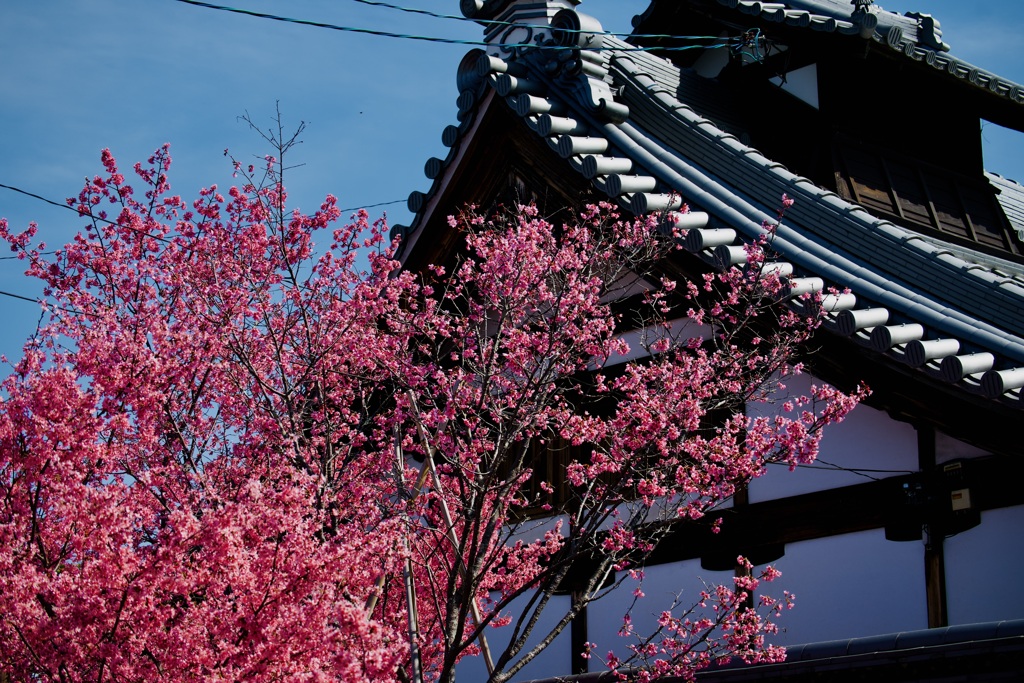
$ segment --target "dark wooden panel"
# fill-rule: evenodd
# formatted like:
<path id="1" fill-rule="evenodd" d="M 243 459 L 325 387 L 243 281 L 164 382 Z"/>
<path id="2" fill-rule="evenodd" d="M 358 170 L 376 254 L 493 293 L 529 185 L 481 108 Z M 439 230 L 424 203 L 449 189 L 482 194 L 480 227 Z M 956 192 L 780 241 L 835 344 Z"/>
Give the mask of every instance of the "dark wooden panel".
<path id="1" fill-rule="evenodd" d="M 899 200 L 902 215 L 908 220 L 930 227 L 937 227 L 929 209 L 927 195 L 919 174 L 916 165 L 899 161 L 886 159 L 885 164 L 888 170 L 893 189 Z"/>
<path id="2" fill-rule="evenodd" d="M 860 204 L 877 216 L 888 219 L 914 230 L 943 237 L 1001 255 L 1020 255 L 1023 249 L 995 197 L 994 190 L 985 178 L 965 175 L 840 136 L 835 141 L 836 179 L 838 190 L 849 199 Z"/>
<path id="3" fill-rule="evenodd" d="M 848 179 L 853 189 L 853 198 L 870 210 L 880 211 L 889 214 L 898 214 L 897 208 L 894 204 L 890 192 L 889 183 L 884 170 L 878 158 L 858 150 L 850 148 L 841 149 L 840 155 L 845 165 Z"/>
<path id="4" fill-rule="evenodd" d="M 924 176 L 939 225 L 940 230 L 965 238 L 972 238 L 968 225 L 965 223 L 963 208 L 960 203 L 955 183 L 949 178 L 933 173 L 925 173 Z"/>
<path id="5" fill-rule="evenodd" d="M 1000 208 L 996 206 L 996 201 L 992 194 L 991 190 L 984 190 L 973 187 L 960 187 L 961 195 L 977 239 L 980 243 L 999 248 L 1008 248 L 1012 243 L 1007 232 L 1007 228 L 1005 219 Z"/>
<path id="6" fill-rule="evenodd" d="M 756 554 L 761 550 L 786 544 L 866 530 L 884 528 L 888 525 L 921 527 L 926 521 L 953 531 L 956 521 L 943 516 L 942 506 L 949 493 L 942 488 L 940 467 L 930 477 L 919 473 L 742 506 L 721 511 L 723 523 L 719 534 L 711 533 L 710 522 L 694 524 L 682 523 L 658 547 L 647 564 L 657 564 L 714 555 Z M 1024 478 L 1024 463 L 1018 458 L 994 456 L 967 461 L 964 466 L 966 479 L 976 511 L 1024 504 L 1024 490 L 1015 483 Z M 918 483 L 923 483 L 923 491 L 927 499 L 907 494 Z"/>

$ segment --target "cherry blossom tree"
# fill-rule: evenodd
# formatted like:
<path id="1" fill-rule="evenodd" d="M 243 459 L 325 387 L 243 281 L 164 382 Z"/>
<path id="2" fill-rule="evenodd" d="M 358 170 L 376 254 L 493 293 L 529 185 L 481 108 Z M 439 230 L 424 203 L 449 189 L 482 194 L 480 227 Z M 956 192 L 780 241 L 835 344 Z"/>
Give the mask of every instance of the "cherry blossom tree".
<path id="1" fill-rule="evenodd" d="M 647 556 L 671 528 L 715 519 L 715 509 L 773 462 L 806 463 L 814 459 L 822 428 L 841 419 L 859 399 L 826 386 L 780 408 L 778 417 L 747 419 L 746 402 L 771 399 L 782 377 L 801 371 L 795 358 L 817 324 L 811 298 L 796 307 L 780 305 L 781 280 L 762 266 L 771 236 L 749 247 L 748 266 L 676 282 L 671 265 L 680 234 L 670 214 L 622 221 L 609 206 L 591 207 L 563 224 L 553 224 L 527 205 L 489 217 L 469 209 L 449 221 L 466 239 L 449 261 L 419 273 L 402 270 L 384 224 L 360 212 L 344 226 L 333 196 L 309 215 L 287 209 L 281 158 L 295 140 L 271 136 L 280 153 L 255 167 L 235 162 L 238 187 L 203 189 L 192 203 L 170 193 L 167 145 L 127 178 L 106 150 L 102 169 L 69 204 L 88 222 L 74 240 L 52 253 L 35 240 L 36 226 L 16 233 L 0 222 L 0 234 L 45 286 L 43 323 L 3 384 L 0 437 L 0 670 L 16 680 L 234 680 L 453 681 L 461 657 L 484 656 L 492 681 L 507 681 L 551 642 L 587 604 L 617 590 L 635 591 Z M 700 606 L 664 605 L 657 633 L 633 634 L 626 614 L 620 651 L 587 653 L 644 680 L 691 673 L 722 657 L 772 661 L 783 655 L 764 641 L 786 600 L 751 599 L 759 581 L 774 578 L 772 570 L 703 592 Z M 558 591 L 571 593 L 569 608 L 538 626 Z M 486 638 L 505 629 L 500 648 Z"/>

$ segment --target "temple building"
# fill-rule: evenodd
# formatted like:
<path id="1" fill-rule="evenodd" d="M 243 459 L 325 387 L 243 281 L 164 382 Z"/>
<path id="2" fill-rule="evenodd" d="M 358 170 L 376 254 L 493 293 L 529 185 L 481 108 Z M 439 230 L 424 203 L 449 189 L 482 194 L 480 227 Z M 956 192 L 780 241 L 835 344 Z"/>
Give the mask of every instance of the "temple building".
<path id="1" fill-rule="evenodd" d="M 873 395 L 824 439 L 818 463 L 795 472 L 771 471 L 736 499 L 720 535 L 685 527 L 656 550 L 644 589 L 650 600 L 728 579 L 737 553 L 775 565 L 784 575 L 768 592 L 793 591 L 798 600 L 776 642 L 791 647 L 787 664 L 725 668 L 702 674 L 712 681 L 766 678 L 848 680 L 876 674 L 886 680 L 1008 680 L 1024 671 L 1024 437 L 1024 186 L 984 170 L 980 132 L 982 120 L 1024 132 L 1024 87 L 958 58 L 932 15 L 891 13 L 867 0 L 652 0 L 628 37 L 609 34 L 578 0 L 462 0 L 463 14 L 479 22 L 488 47 L 470 51 L 456 70 L 460 94 L 442 138 L 449 154 L 426 161 L 427 189 L 410 194 L 411 225 L 394 227 L 407 269 L 442 262 L 460 246 L 446 219 L 468 203 L 486 208 L 509 202 L 534 202 L 546 213 L 599 201 L 613 201 L 628 216 L 690 208 L 679 220 L 686 233 L 677 268 L 696 273 L 743 264 L 744 248 L 775 217 L 783 194 L 795 200 L 773 237 L 774 259 L 794 301 L 806 292 L 841 292 L 821 298 L 826 317 L 809 364 L 813 376 L 846 388 L 865 382 Z M 622 615 L 631 597 L 597 605 L 517 677 L 518 681 L 586 672 L 577 645 L 585 641 L 612 646 L 620 620 L 600 615 Z M 751 404 L 750 414 L 772 408 Z"/>

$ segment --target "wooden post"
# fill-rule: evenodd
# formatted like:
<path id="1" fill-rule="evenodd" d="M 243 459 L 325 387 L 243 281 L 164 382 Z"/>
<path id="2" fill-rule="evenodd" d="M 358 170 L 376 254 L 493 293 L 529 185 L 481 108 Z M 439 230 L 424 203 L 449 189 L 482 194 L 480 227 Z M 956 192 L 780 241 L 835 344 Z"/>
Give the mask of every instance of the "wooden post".
<path id="1" fill-rule="evenodd" d="M 587 605 L 583 605 L 570 623 L 571 671 L 572 675 L 588 674 L 588 661 L 583 655 L 589 638 L 588 633 L 588 622 Z M 573 591 L 570 598 L 574 603 L 582 597 L 577 591 Z"/>
<path id="2" fill-rule="evenodd" d="M 924 555 L 928 621 L 928 628 L 938 628 L 948 626 L 948 621 L 944 559 L 944 539 L 940 529 L 937 534 L 933 532 L 933 526 L 929 523 L 925 529 L 925 550 Z"/>
<path id="3" fill-rule="evenodd" d="M 929 629 L 948 626 L 948 619 L 944 559 L 944 530 L 936 526 L 933 520 L 928 519 L 924 529 L 924 564 L 928 625 Z M 936 440 L 934 428 L 929 425 L 915 425 L 918 444 L 918 465 L 920 470 L 926 472 L 933 471 L 936 466 Z"/>

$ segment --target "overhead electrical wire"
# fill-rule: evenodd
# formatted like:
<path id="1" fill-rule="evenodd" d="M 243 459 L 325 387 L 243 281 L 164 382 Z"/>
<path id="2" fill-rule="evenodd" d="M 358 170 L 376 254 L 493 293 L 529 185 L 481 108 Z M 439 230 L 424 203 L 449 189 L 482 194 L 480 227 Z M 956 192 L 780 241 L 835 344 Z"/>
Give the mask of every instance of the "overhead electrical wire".
<path id="1" fill-rule="evenodd" d="M 65 203 L 58 202 L 11 185 L 0 183 L 0 188 L 7 189 L 30 197 L 60 208 L 72 211 L 79 215 L 108 225 L 125 227 L 132 231 L 144 234 L 148 237 L 164 242 L 171 242 L 167 239 L 130 226 L 125 226 L 117 221 L 98 216 L 89 212 L 83 212 L 78 208 Z"/>
<path id="2" fill-rule="evenodd" d="M 391 9 L 402 12 L 420 14 L 434 18 L 455 20 L 469 22 L 484 25 L 507 26 L 517 26 L 530 29 L 549 29 L 551 26 L 524 24 L 517 22 L 498 20 L 476 19 L 458 15 L 445 14 L 422 9 L 405 7 L 377 0 L 351 0 L 355 2 L 366 5 Z M 617 37 L 628 37 L 650 39 L 676 39 L 681 37 L 673 34 L 645 34 L 623 33 L 607 31 L 592 31 L 584 29 L 577 29 L 561 28 L 560 31 L 567 33 L 585 33 L 589 35 L 595 35 Z M 720 40 L 720 36 L 686 36 L 687 39 L 702 40 Z"/>
<path id="3" fill-rule="evenodd" d="M 63 209 L 73 211 L 80 216 L 86 217 L 110 225 L 121 225 L 135 231 L 157 240 L 169 243 L 171 240 L 128 226 L 124 226 L 118 222 L 89 213 L 83 213 L 77 208 L 64 203 L 58 202 L 20 188 L 2 183 L 0 183 L 0 187 L 38 200 Z M 344 213 L 400 203 L 407 200 L 394 200 L 364 206 L 341 209 L 341 213 Z M 0 295 L 35 303 L 40 303 L 41 299 L 35 299 L 0 290 Z M 0 260 L 20 259 L 18 255 L 8 257 L 0 257 Z M 48 255 L 56 252 L 40 252 Z M 58 307 L 59 310 L 72 311 Z"/>
<path id="4" fill-rule="evenodd" d="M 277 21 L 338 31 L 402 39 L 422 41 L 437 43 L 487 47 L 514 48 L 534 48 L 538 46 L 531 43 L 498 43 L 476 40 L 456 39 L 414 34 L 406 34 L 367 28 L 337 25 L 325 22 L 299 19 L 210 3 L 199 0 L 173 0 L 182 3 L 232 13 Z M 626 47 L 617 46 L 613 47 L 599 46 L 587 49 L 596 51 L 639 52 L 655 51 L 681 51 L 693 49 L 705 49 L 731 46 L 733 42 L 723 42 L 716 44 L 699 44 L 653 47 L 634 46 Z M 701 36 L 669 36 L 678 40 L 716 40 L 721 41 L 721 37 Z M 573 50 L 579 48 L 572 46 L 549 45 L 544 47 L 549 49 L 562 50 Z"/>
<path id="5" fill-rule="evenodd" d="M 43 305 L 47 310 L 58 311 L 80 315 L 84 315 L 88 317 L 96 317 L 97 314 L 64 307 L 48 303 L 43 298 L 35 298 L 35 299 L 3 290 L 0 290 L 0 296 L 4 296 L 18 300 Z"/>
<path id="6" fill-rule="evenodd" d="M 30 197 L 60 208 L 67 210 L 72 210 L 78 212 L 78 210 L 65 203 L 58 202 L 20 188 L 0 183 L 0 188 L 7 189 Z M 113 225 L 115 223 L 111 221 L 106 221 Z M 95 217 L 98 220 L 107 220 Z"/>
<path id="7" fill-rule="evenodd" d="M 48 309 L 80 315 L 85 315 L 94 318 L 96 314 L 90 313 L 46 303 L 43 299 L 39 298 L 35 299 L 28 297 L 3 290 L 0 290 L 0 296 L 3 296 L 31 303 L 41 304 Z"/>
<path id="8" fill-rule="evenodd" d="M 814 462 L 819 464 L 796 464 L 797 469 L 812 469 L 824 471 L 845 472 L 855 474 L 876 481 L 882 480 L 867 473 L 901 475 L 915 474 L 916 472 L 912 470 L 880 469 L 845 467 L 836 463 L 826 461 L 820 458 L 816 458 Z M 784 462 L 771 462 L 772 465 L 789 466 Z"/>
<path id="9" fill-rule="evenodd" d="M 538 47 L 531 43 L 499 43 L 412 34 L 406 34 L 367 28 L 337 25 L 325 22 L 298 19 L 195 0 L 174 0 L 182 3 L 227 12 L 282 22 L 340 31 L 401 39 L 450 44 L 508 48 Z M 481 20 L 402 6 L 376 0 L 353 0 L 362 4 L 445 19 L 467 21 L 487 25 L 518 25 L 526 28 L 545 29 L 550 27 L 529 25 L 497 20 Z M 722 41 L 719 36 L 679 36 L 668 34 L 627 34 L 603 31 L 599 32 L 564 28 L 562 32 L 622 37 L 700 41 Z M 601 47 L 589 48 L 595 50 L 614 50 L 624 52 L 640 52 L 656 50 L 678 51 L 703 48 L 736 47 L 731 41 L 717 44 L 699 44 L 656 47 L 631 46 L 627 47 Z M 83 213 L 77 208 L 10 185 L 0 183 L 1 188 L 22 194 L 57 207 L 73 211 L 82 216 L 111 225 L 118 225 L 118 222 L 88 213 Z M 406 200 L 394 200 L 364 206 L 341 209 L 342 213 L 401 203 Z M 0 295 L 35 303 L 39 300 L 0 290 Z M 556 49 L 575 49 L 575 46 L 547 46 Z M 157 236 L 148 235 L 159 240 L 164 239 Z M 4 260 L 18 257 L 0 257 Z"/>
<path id="10" fill-rule="evenodd" d="M 0 260 L 21 260 L 23 257 L 15 255 L 17 256 L 6 256 L 0 257 Z M 57 252 L 49 251 L 42 252 L 38 252 L 42 255 L 51 255 Z"/>
<path id="11" fill-rule="evenodd" d="M 88 213 L 83 213 L 76 208 L 65 203 L 58 202 L 35 193 L 10 185 L 0 183 L 0 187 L 38 200 L 63 209 L 73 211 L 78 215 L 111 225 L 118 225 L 118 222 Z M 35 299 L 10 292 L 0 290 L 0 295 L 32 303 L 43 304 L 52 309 L 73 313 L 80 314 L 83 312 L 45 303 L 42 299 Z M 170 241 L 165 238 L 144 233 L 148 236 L 161 241 Z M 4 259 L 15 258 L 21 258 L 16 256 L 14 257 L 0 257 Z M 45 254 L 51 254 L 55 252 L 41 252 Z M 144 232 L 133 228 L 136 232 Z"/>
<path id="12" fill-rule="evenodd" d="M 394 200 L 367 205 L 340 209 L 341 213 L 345 213 L 362 209 L 366 209 L 402 203 L 406 203 L 407 199 L 397 199 L 399 200 Z"/>
<path id="13" fill-rule="evenodd" d="M 35 299 L 2 290 L 0 290 L 0 296 L 4 296 L 32 303 L 41 303 L 41 299 Z"/>
<path id="14" fill-rule="evenodd" d="M 100 217 L 90 213 L 81 213 L 78 208 L 61 203 L 11 185 L 0 183 L 0 188 L 10 190 L 30 197 L 60 208 L 72 211 L 80 215 L 111 225 L 119 225 L 117 221 L 112 220 Z M 342 213 L 402 203 L 406 201 L 404 198 L 367 205 L 340 209 Z M 1 260 L 18 257 L 0 257 Z M 152 235 L 148 235 L 157 239 L 164 239 Z"/>
<path id="15" fill-rule="evenodd" d="M 9 190 L 35 199 L 59 208 L 72 211 L 81 216 L 90 218 L 97 221 L 111 225 L 121 225 L 118 222 L 89 213 L 82 213 L 75 207 L 44 197 L 40 195 L 8 184 L 0 183 L 0 188 Z M 382 202 L 365 206 L 341 209 L 340 211 L 344 213 L 400 203 L 406 200 L 393 200 L 386 202 Z M 44 303 L 42 299 L 28 297 L 3 290 L 0 290 L 0 296 L 7 297 L 32 303 Z M 169 242 L 169 239 L 145 233 L 149 236 L 160 241 Z M 0 260 L 9 260 L 22 258 L 18 256 L 3 256 Z M 73 310 L 60 307 L 52 307 L 67 312 L 78 312 Z M 48 255 L 56 252 L 40 252 Z M 139 232 L 136 228 L 130 228 Z"/>

